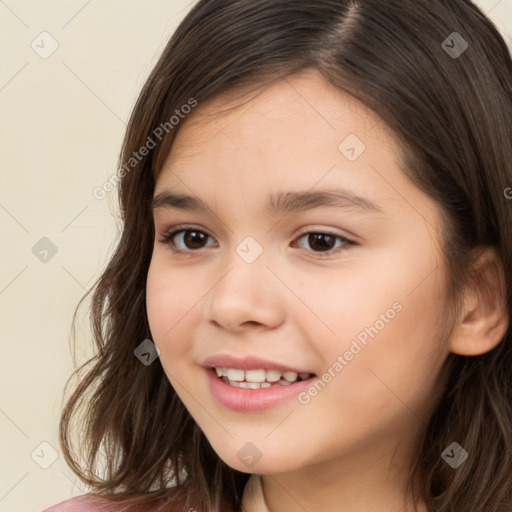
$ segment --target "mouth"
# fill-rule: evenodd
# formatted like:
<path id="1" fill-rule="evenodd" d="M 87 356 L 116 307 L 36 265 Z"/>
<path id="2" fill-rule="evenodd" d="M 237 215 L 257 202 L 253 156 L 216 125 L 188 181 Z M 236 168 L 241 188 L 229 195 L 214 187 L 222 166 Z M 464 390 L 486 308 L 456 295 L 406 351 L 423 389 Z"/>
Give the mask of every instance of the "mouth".
<path id="1" fill-rule="evenodd" d="M 221 381 L 230 386 L 234 387 L 250 389 L 258 389 L 292 385 L 315 377 L 315 375 L 307 372 L 303 372 L 299 373 L 291 371 L 283 371 L 276 369 L 256 369 L 246 370 L 237 368 L 217 367 L 210 368 Z"/>
<path id="2" fill-rule="evenodd" d="M 274 369 L 252 369 L 248 370 L 224 367 L 210 367 L 205 370 L 208 377 L 210 391 L 213 397 L 223 406 L 236 411 L 245 412 L 254 412 L 266 410 L 276 407 L 297 398 L 300 393 L 305 391 L 313 382 L 316 377 L 313 373 L 285 371 Z"/>

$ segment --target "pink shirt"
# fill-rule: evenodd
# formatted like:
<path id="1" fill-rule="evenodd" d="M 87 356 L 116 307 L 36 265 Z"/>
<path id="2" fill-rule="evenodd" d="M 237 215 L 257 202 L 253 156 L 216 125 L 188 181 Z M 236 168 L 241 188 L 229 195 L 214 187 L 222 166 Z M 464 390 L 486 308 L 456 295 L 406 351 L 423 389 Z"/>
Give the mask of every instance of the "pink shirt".
<path id="1" fill-rule="evenodd" d="M 76 497 L 64 501 L 44 510 L 43 512 L 120 512 L 124 509 L 122 503 L 115 503 L 89 495 L 84 495 Z"/>
<path id="2" fill-rule="evenodd" d="M 84 495 L 69 499 L 46 509 L 41 512 L 123 512 L 123 503 L 114 503 L 107 500 L 89 495 Z M 252 474 L 245 487 L 242 499 L 242 512 L 268 512 L 263 495 L 260 475 Z"/>

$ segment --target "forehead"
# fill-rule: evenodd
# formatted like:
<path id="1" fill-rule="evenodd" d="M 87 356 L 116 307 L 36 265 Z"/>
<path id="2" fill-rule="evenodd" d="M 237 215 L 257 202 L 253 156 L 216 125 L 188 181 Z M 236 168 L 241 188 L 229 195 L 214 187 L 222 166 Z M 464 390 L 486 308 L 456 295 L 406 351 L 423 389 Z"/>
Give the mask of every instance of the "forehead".
<path id="1" fill-rule="evenodd" d="M 398 148 L 391 134 L 372 110 L 356 99 L 331 84 L 317 70 L 309 69 L 297 74 L 272 81 L 260 86 L 252 85 L 227 91 L 199 105 L 180 127 L 167 162 L 200 154 L 202 149 L 226 146 L 231 142 L 231 152 L 251 150 L 261 153 L 274 151 L 280 147 L 285 151 L 292 149 L 291 154 L 298 154 L 314 145 L 320 148 L 330 146 L 338 157 L 338 145 L 348 134 L 353 134 L 363 141 L 367 147 L 385 146 Z M 300 140 L 303 144 L 292 147 Z M 379 124 L 379 130 L 374 129 Z"/>
<path id="2" fill-rule="evenodd" d="M 172 150 L 165 160 L 156 185 L 155 196 L 165 189 L 174 188 L 178 193 L 203 197 L 208 204 L 217 197 L 240 195 L 264 198 L 286 191 L 313 191 L 329 189 L 345 189 L 376 204 L 380 202 L 371 200 L 375 187 L 379 185 L 381 194 L 396 195 L 391 188 L 382 189 L 382 180 L 377 173 L 395 175 L 394 179 L 405 180 L 398 167 L 398 146 L 374 113 L 363 104 L 332 85 L 317 72 L 307 71 L 299 74 L 280 79 L 257 89 L 253 86 L 246 90 L 234 90 L 197 106 L 180 126 Z M 265 209 L 273 208 L 267 200 Z M 372 169 L 370 165 L 377 165 L 379 170 Z M 352 148 L 352 154 L 346 154 Z"/>

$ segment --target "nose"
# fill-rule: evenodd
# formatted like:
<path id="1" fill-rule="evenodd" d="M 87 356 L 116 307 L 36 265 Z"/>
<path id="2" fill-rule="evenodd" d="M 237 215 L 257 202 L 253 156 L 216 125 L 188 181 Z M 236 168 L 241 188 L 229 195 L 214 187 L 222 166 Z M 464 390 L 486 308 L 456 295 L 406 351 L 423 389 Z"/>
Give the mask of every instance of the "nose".
<path id="1" fill-rule="evenodd" d="M 205 315 L 207 320 L 217 326 L 234 332 L 248 329 L 261 328 L 272 329 L 278 327 L 283 321 L 286 289 L 273 272 L 267 265 L 267 260 L 262 257 L 251 263 L 245 261 L 235 253 L 218 273 L 219 277 L 212 287 L 205 300 Z"/>

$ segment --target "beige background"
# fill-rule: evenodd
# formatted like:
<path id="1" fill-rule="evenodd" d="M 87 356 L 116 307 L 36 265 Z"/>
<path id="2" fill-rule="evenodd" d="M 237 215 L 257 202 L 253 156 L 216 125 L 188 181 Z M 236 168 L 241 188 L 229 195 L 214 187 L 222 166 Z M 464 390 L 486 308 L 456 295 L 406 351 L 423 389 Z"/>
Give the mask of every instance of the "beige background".
<path id="1" fill-rule="evenodd" d="M 69 339 L 71 318 L 77 302 L 98 276 L 106 262 L 117 237 L 113 201 L 94 199 L 92 191 L 114 173 L 125 126 L 139 90 L 171 33 L 191 6 L 190 0 L 127 0 L 33 1 L 7 0 L 0 3 L 0 181 L 1 274 L 0 279 L 1 342 L 0 373 L 0 437 L 1 441 L 0 512 L 35 512 L 67 498 L 88 492 L 63 461 L 58 442 L 58 421 L 64 385 L 73 368 Z M 512 30 L 512 0 L 479 0 L 478 2 L 500 28 L 510 46 Z M 41 241 L 45 236 L 58 251 L 53 255 Z M 91 348 L 85 345 L 77 355 L 81 362 Z M 53 54 L 46 55 L 58 44 Z"/>

